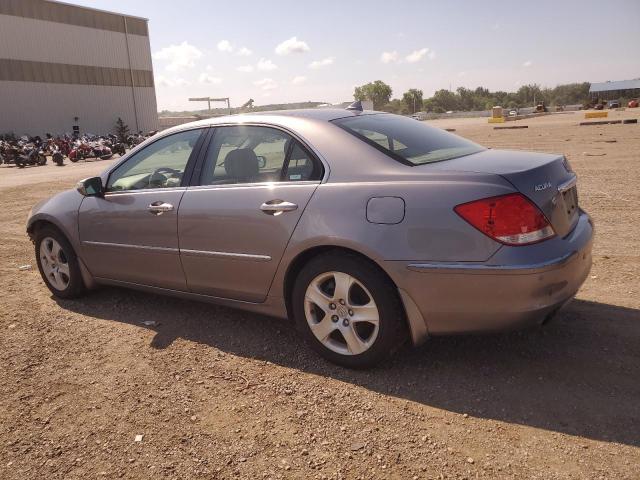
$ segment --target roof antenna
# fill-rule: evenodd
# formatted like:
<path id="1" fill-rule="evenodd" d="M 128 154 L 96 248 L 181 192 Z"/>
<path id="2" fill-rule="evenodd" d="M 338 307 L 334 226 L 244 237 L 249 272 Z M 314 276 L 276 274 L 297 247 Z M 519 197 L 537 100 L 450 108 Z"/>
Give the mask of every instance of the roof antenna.
<path id="1" fill-rule="evenodd" d="M 362 112 L 363 110 L 362 104 L 361 101 L 356 101 L 352 103 L 345 109 L 348 110 L 354 111 L 358 111 Z"/>

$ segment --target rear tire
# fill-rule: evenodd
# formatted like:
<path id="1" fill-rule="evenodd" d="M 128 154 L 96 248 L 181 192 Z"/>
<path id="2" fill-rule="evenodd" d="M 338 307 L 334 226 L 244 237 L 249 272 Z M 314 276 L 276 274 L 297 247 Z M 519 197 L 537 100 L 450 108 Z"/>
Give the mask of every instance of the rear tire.
<path id="1" fill-rule="evenodd" d="M 39 271 L 45 283 L 54 296 L 65 299 L 80 297 L 86 290 L 76 254 L 66 237 L 58 230 L 50 225 L 38 229 L 35 236 L 35 252 Z"/>
<path id="2" fill-rule="evenodd" d="M 296 279 L 292 294 L 292 308 L 298 329 L 313 349 L 330 362 L 349 368 L 361 369 L 372 367 L 391 356 L 408 337 L 403 309 L 395 286 L 377 266 L 356 255 L 344 252 L 328 252 L 314 258 L 306 264 Z"/>

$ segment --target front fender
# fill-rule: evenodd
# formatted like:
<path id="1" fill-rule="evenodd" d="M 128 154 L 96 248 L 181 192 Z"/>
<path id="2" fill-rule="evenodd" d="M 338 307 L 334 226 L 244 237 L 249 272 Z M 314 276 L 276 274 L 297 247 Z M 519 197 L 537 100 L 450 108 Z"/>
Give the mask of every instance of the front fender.
<path id="1" fill-rule="evenodd" d="M 37 203 L 31 210 L 28 216 L 26 227 L 27 232 L 31 237 L 34 232 L 34 228 L 38 222 L 47 222 L 56 226 L 68 239 L 76 252 L 80 251 L 80 247 L 78 223 L 78 211 L 84 197 L 80 193 L 75 190 L 68 190 L 57 194 L 50 198 Z"/>

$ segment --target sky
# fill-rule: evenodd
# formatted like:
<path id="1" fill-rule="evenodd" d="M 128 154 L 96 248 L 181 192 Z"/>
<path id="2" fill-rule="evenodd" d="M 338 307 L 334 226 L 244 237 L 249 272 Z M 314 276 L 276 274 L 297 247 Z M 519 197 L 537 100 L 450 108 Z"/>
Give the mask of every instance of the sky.
<path id="1" fill-rule="evenodd" d="M 239 106 L 252 97 L 257 105 L 304 101 L 339 102 L 352 100 L 354 87 L 379 79 L 391 85 L 394 99 L 410 88 L 422 89 L 426 98 L 439 89 L 482 86 L 494 90 L 515 91 L 522 84 L 535 83 L 551 87 L 562 83 L 632 79 L 640 77 L 640 64 L 637 53 L 640 42 L 640 0 L 541 0 L 537 1 L 467 0 L 428 1 L 410 0 L 321 0 L 256 0 L 214 1 L 180 0 L 66 0 L 71 3 L 148 18 L 158 105 L 159 110 L 190 110 L 206 108 L 205 104 L 188 102 L 190 96 L 230 97 L 232 106 Z"/>

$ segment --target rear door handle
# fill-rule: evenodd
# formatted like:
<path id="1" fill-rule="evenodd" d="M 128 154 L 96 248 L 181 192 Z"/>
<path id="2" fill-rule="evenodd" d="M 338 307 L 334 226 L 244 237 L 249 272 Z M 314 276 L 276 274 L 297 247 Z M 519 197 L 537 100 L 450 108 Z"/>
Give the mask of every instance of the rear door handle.
<path id="1" fill-rule="evenodd" d="M 275 200 L 271 200 L 262 204 L 260 208 L 265 214 L 274 215 L 278 215 L 284 212 L 293 211 L 299 208 L 297 204 L 277 199 Z"/>
<path id="2" fill-rule="evenodd" d="M 157 201 L 152 203 L 148 206 L 148 211 L 155 215 L 160 215 L 166 212 L 172 211 L 174 208 L 172 204 L 161 201 Z"/>

